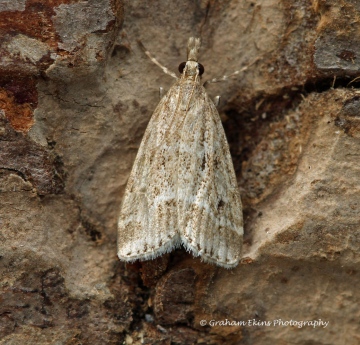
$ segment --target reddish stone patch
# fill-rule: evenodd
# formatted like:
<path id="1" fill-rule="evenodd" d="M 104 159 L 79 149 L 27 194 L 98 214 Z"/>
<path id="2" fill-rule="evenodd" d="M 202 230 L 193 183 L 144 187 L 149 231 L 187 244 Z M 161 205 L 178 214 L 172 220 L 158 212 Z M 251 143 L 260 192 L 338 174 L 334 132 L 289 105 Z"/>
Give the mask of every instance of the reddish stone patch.
<path id="1" fill-rule="evenodd" d="M 17 131 L 22 132 L 26 132 L 30 129 L 34 122 L 33 115 L 33 110 L 29 103 L 17 104 L 13 95 L 9 92 L 4 89 L 0 89 L 0 109 L 5 112 L 5 116 L 9 121 L 12 127 Z"/>
<path id="2" fill-rule="evenodd" d="M 69 0 L 47 0 L 43 1 L 35 0 L 27 0 L 25 11 L 2 11 L 0 18 L 0 37 L 5 37 L 5 35 L 12 35 L 23 34 L 29 37 L 37 39 L 42 42 L 46 43 L 53 48 L 57 48 L 58 41 L 57 34 L 52 21 L 51 17 L 55 15 L 55 12 L 53 8 L 63 4 L 69 4 L 77 1 Z"/>
<path id="3" fill-rule="evenodd" d="M 4 67 L 0 68 L 0 108 L 4 113 L 10 124 L 17 132 L 27 132 L 34 123 L 33 112 L 37 105 L 36 76 L 29 76 L 25 68 L 23 74 L 20 61 L 17 69 L 17 63 L 15 58 L 13 67 Z M 48 0 L 44 1 L 34 0 L 28 0 L 24 11 L 2 11 L 0 18 L 0 43 L 9 37 L 22 34 L 48 44 L 52 49 L 57 49 L 58 43 L 58 39 L 56 31 L 53 25 L 52 18 L 55 14 L 54 8 L 61 4 L 75 2 L 71 0 Z M 38 72 L 47 68 L 52 62 L 49 56 L 45 56 L 38 64 Z"/>

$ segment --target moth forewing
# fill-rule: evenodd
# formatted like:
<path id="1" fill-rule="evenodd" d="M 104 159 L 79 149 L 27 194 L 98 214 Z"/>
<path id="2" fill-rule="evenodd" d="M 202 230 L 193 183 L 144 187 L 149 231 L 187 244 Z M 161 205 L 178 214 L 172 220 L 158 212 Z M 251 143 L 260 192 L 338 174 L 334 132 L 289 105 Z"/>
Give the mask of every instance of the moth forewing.
<path id="1" fill-rule="evenodd" d="M 181 244 L 195 256 L 199 256 L 205 261 L 211 262 L 227 268 L 235 267 L 241 258 L 243 229 L 242 208 L 233 165 L 228 145 L 218 112 L 200 82 L 200 72 L 203 67 L 197 62 L 200 39 L 190 38 L 188 45 L 188 60 L 184 65 L 181 77 L 170 89 L 153 114 L 139 149 L 126 189 L 118 224 L 118 255 L 120 259 L 127 261 L 151 259 L 171 250 Z"/>

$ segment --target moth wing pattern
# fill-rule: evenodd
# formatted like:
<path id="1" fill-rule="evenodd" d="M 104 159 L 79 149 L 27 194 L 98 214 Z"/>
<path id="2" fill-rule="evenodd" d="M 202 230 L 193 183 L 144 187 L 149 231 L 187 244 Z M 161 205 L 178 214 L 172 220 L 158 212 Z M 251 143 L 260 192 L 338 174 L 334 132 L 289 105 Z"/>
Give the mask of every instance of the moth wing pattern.
<path id="1" fill-rule="evenodd" d="M 138 151 L 126 188 L 123 199 L 121 212 L 118 223 L 118 257 L 125 261 L 144 260 L 151 259 L 171 250 L 180 244 L 180 238 L 177 225 L 176 178 L 174 171 L 177 164 L 178 148 L 181 133 L 175 130 L 177 126 L 176 122 L 175 111 L 176 104 L 170 100 L 176 98 L 178 87 L 176 83 L 162 99 L 155 110 L 148 125 Z M 168 142 L 171 137 L 171 144 Z"/>
<path id="2" fill-rule="evenodd" d="M 196 256 L 200 256 L 204 260 L 228 268 L 235 267 L 239 262 L 242 250 L 243 227 L 242 208 L 235 174 L 229 148 L 219 115 L 215 106 L 200 83 L 200 68 L 197 59 L 200 39 L 190 38 L 188 42 L 188 58 L 180 78 L 170 89 L 160 102 L 152 116 L 141 143 L 124 194 L 122 207 L 118 223 L 118 257 L 125 261 L 145 260 L 154 258 L 182 244 Z"/>
<path id="3" fill-rule="evenodd" d="M 239 262 L 242 250 L 243 226 L 242 207 L 235 174 L 228 144 L 218 111 L 202 86 L 198 85 L 194 91 L 194 96 L 187 113 L 185 121 L 182 127 L 179 154 L 178 191 L 178 208 L 179 226 L 183 243 L 185 247 L 196 255 L 200 255 L 202 259 L 228 268 L 235 267 Z"/>

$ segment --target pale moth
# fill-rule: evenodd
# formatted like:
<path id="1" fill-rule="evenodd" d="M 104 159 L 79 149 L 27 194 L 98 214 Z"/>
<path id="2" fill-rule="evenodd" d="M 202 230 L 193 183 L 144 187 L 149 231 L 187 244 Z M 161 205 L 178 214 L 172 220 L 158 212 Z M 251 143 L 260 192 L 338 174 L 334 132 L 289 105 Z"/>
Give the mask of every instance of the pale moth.
<path id="1" fill-rule="evenodd" d="M 152 259 L 182 245 L 195 256 L 200 256 L 203 261 L 214 263 L 222 267 L 231 268 L 236 266 L 241 258 L 243 235 L 243 225 L 242 206 L 232 161 L 224 131 L 217 109 L 200 83 L 200 76 L 204 70 L 202 65 L 198 63 L 198 53 L 200 46 L 200 39 L 191 37 L 188 42 L 187 62 L 179 65 L 181 75 L 160 102 L 153 114 L 144 135 L 127 184 L 123 200 L 121 212 L 118 222 L 118 258 L 128 262 Z"/>

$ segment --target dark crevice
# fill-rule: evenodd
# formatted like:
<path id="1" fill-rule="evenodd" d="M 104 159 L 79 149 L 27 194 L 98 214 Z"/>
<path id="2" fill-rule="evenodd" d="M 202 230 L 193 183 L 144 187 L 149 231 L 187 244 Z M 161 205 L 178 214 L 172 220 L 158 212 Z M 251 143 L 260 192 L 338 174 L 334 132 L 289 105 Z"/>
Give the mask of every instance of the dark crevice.
<path id="1" fill-rule="evenodd" d="M 10 172 L 14 173 L 20 177 L 23 181 L 27 182 L 28 180 L 25 174 L 22 172 L 18 170 L 4 167 L 0 167 L 0 173 L 1 171 L 1 170 Z M 1 177 L 1 172 L 0 175 Z"/>
<path id="2" fill-rule="evenodd" d="M 310 93 L 314 92 L 319 93 L 325 92 L 331 89 L 343 88 L 347 88 L 356 89 L 360 88 L 360 79 L 358 80 L 354 77 L 328 77 L 320 79 L 309 79 L 303 87 L 303 92 Z"/>
<path id="3" fill-rule="evenodd" d="M 127 331 L 133 332 L 137 330 L 142 328 L 142 324 L 144 321 L 146 313 L 154 317 L 154 313 L 152 308 L 147 304 L 152 292 L 152 289 L 145 286 L 142 281 L 141 276 L 142 265 L 139 261 L 131 264 L 126 264 L 128 273 L 127 277 L 122 277 L 127 284 L 133 286 L 136 290 L 136 296 L 134 296 L 135 300 L 133 300 L 132 311 L 132 320 Z"/>
<path id="4" fill-rule="evenodd" d="M 84 222 L 83 221 L 83 225 L 85 228 L 86 233 L 88 234 L 92 241 L 96 242 L 97 240 L 101 239 L 102 235 L 101 232 L 97 231 L 91 224 Z"/>
<path id="5" fill-rule="evenodd" d="M 101 240 L 103 236 L 102 234 L 102 230 L 100 224 L 96 224 L 96 221 L 90 220 L 89 217 L 83 216 L 85 215 L 80 215 L 80 222 L 84 229 L 86 234 L 93 242 L 100 243 Z M 80 208 L 80 213 L 82 213 L 81 210 Z"/>
<path id="6" fill-rule="evenodd" d="M 229 109 L 225 111 L 228 120 L 223 123 L 228 140 L 235 167 L 241 167 L 241 162 L 246 161 L 251 157 L 251 152 L 259 143 L 263 139 L 264 126 L 268 126 L 272 123 L 279 121 L 288 113 L 290 109 L 296 109 L 303 101 L 306 96 L 312 93 L 323 93 L 333 89 L 341 88 L 354 89 L 360 88 L 360 78 L 358 81 L 353 77 L 347 77 L 327 78 L 318 79 L 310 79 L 303 85 L 295 85 L 279 89 L 275 94 L 259 93 L 256 97 L 243 101 L 235 100 L 234 105 L 229 104 Z M 245 137 L 251 137 L 250 141 L 245 139 Z M 242 168 L 238 168 L 237 171 L 239 174 Z M 241 138 L 238 137 L 241 132 Z"/>

